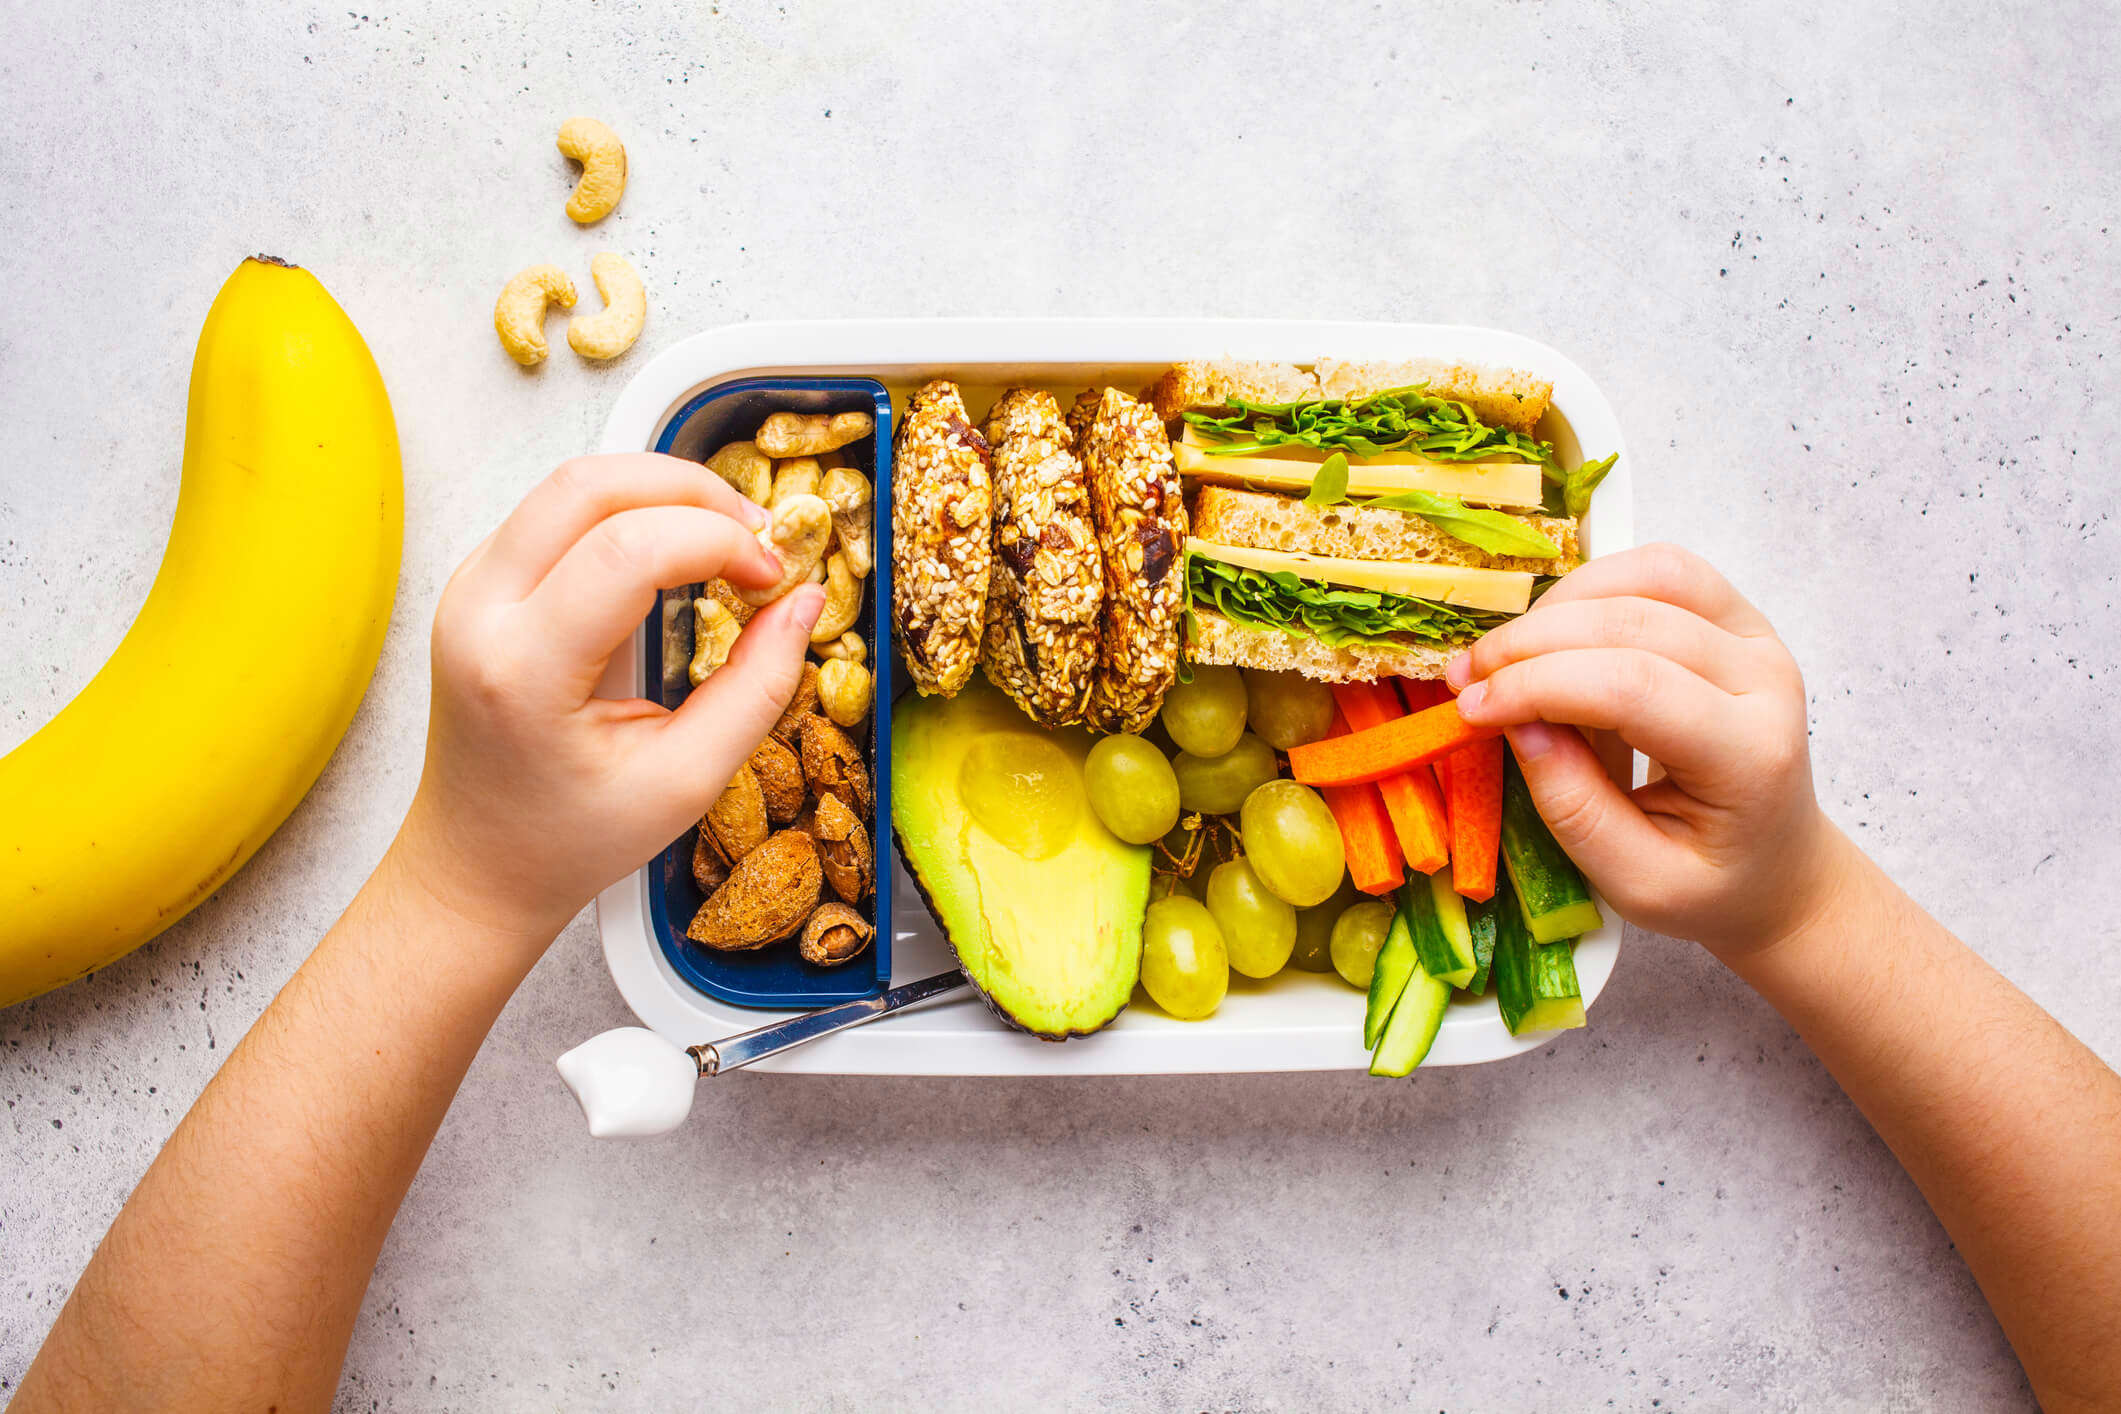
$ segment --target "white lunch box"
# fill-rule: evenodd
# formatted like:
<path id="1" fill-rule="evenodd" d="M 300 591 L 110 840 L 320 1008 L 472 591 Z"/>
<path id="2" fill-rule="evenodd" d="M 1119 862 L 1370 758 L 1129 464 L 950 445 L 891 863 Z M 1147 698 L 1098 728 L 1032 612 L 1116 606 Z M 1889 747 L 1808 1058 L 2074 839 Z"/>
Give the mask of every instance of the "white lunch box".
<path id="1" fill-rule="evenodd" d="M 1580 532 L 1586 555 L 1604 555 L 1632 546 L 1631 466 L 1613 408 L 1584 371 L 1547 345 L 1503 331 L 1441 325 L 1298 321 L 983 319 L 797 322 L 738 325 L 697 333 L 663 352 L 631 379 L 608 420 L 601 451 L 634 452 L 653 448 L 674 414 L 702 392 L 730 380 L 764 376 L 852 376 L 877 378 L 899 394 L 931 377 L 947 377 L 965 386 L 968 405 L 982 410 L 1003 387 L 1024 384 L 1062 391 L 1064 404 L 1092 382 L 1138 390 L 1178 361 L 1238 358 L 1308 365 L 1321 358 L 1392 360 L 1428 357 L 1530 370 L 1553 383 L 1553 405 L 1539 430 L 1571 465 L 1588 455 L 1620 454 Z M 1235 976 L 1221 1009 L 1203 1022 L 1176 1022 L 1148 1004 L 1131 1007 L 1099 1034 L 1055 1044 L 1009 1030 L 970 993 L 831 1036 L 759 1063 L 758 1068 L 789 1072 L 920 1075 L 1118 1074 L 1359 1069 L 1370 1059 L 1360 1040 L 1365 997 L 1333 975 L 1288 970 L 1264 983 Z M 643 1023 L 679 1046 L 709 1041 L 793 1015 L 733 1005 L 710 997 L 679 975 L 651 930 L 648 866 L 603 892 L 596 911 L 607 963 L 620 992 Z M 1536 1049 L 1554 1034 L 1510 1035 L 1491 997 L 1451 1006 L 1424 1067 L 1489 1062 Z M 915 890 L 900 874 L 892 891 L 892 985 L 948 970 L 955 960 Z M 1586 1005 L 1594 1004 L 1617 960 L 1622 924 L 1607 906 L 1607 924 L 1578 942 L 1574 960 Z M 645 632 L 637 632 L 630 650 L 616 656 L 601 691 L 614 698 L 642 695 L 648 650 Z M 879 864 L 896 855 L 877 840 Z"/>

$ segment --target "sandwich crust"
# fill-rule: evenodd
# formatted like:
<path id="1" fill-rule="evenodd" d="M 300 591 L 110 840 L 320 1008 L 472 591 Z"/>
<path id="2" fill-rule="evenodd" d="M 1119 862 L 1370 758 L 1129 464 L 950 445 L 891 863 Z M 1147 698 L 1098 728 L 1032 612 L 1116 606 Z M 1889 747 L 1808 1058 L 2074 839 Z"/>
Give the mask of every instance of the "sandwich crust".
<path id="1" fill-rule="evenodd" d="M 1094 729 L 1112 732 L 1139 731 L 1154 716 L 1178 669 L 1179 623 L 1187 598 L 1183 559 L 1188 520 L 1167 434 L 1150 407 L 1117 389 L 1107 388 L 1099 395 L 1078 447 L 1088 479 L 1093 516 L 1103 563 L 1105 594 L 1100 626 L 1099 669 L 1084 715 Z"/>
<path id="2" fill-rule="evenodd" d="M 1216 543 L 1353 559 L 1410 561 L 1529 572 L 1545 575 L 1561 574 L 1579 563 L 1577 524 L 1572 518 L 1529 515 L 1514 517 L 1543 534 L 1561 550 L 1559 558 L 1543 559 L 1490 554 L 1405 512 L 1344 503 L 1315 509 L 1289 497 L 1210 485 L 1199 489 L 1192 510 L 1192 536 Z"/>
<path id="3" fill-rule="evenodd" d="M 1085 472 L 1056 399 L 1045 391 L 1017 387 L 1006 392 L 990 411 L 981 431 L 992 450 L 994 523 L 993 551 L 981 662 L 986 675 L 1038 723 L 1057 727 L 1080 721 L 1098 668 L 1099 614 L 1104 594 L 1102 566 Z"/>
<path id="4" fill-rule="evenodd" d="M 1274 403 L 1318 399 L 1321 395 L 1317 376 L 1293 365 L 1234 360 L 1176 364 L 1145 393 L 1159 417 L 1168 423 L 1187 410 L 1225 407 L 1232 396 L 1256 403 Z"/>
<path id="5" fill-rule="evenodd" d="M 1293 671 L 1326 682 L 1369 681 L 1384 677 L 1441 678 L 1450 658 L 1467 646 L 1462 642 L 1408 645 L 1403 647 L 1336 647 L 1309 636 L 1241 625 L 1204 606 L 1195 605 L 1192 616 L 1193 628 L 1186 655 L 1196 664 L 1227 665 L 1279 672 Z"/>
<path id="6" fill-rule="evenodd" d="M 959 389 L 947 380 L 933 380 L 913 395 L 895 441 L 892 483 L 893 583 L 893 629 L 915 685 L 922 694 L 953 695 L 964 685 L 979 660 L 991 566 L 991 458 L 986 440 L 969 423 Z"/>
<path id="7" fill-rule="evenodd" d="M 1296 366 L 1229 360 L 1178 364 L 1147 391 L 1158 415 L 1168 423 L 1187 411 L 1225 408 L 1232 397 L 1264 403 L 1320 399 L 1347 399 L 1417 383 L 1427 383 L 1430 394 L 1467 403 L 1484 422 L 1530 436 L 1552 400 L 1552 383 L 1524 370 L 1501 369 L 1434 359 L 1417 359 L 1397 362 L 1320 359 L 1310 372 Z"/>
<path id="8" fill-rule="evenodd" d="M 1552 398 L 1552 383 L 1522 370 L 1492 368 L 1437 359 L 1416 359 L 1399 362 L 1351 362 L 1321 358 L 1315 367 L 1323 399 L 1347 399 L 1417 383 L 1426 383 L 1430 395 L 1464 402 L 1486 423 L 1531 436 Z"/>

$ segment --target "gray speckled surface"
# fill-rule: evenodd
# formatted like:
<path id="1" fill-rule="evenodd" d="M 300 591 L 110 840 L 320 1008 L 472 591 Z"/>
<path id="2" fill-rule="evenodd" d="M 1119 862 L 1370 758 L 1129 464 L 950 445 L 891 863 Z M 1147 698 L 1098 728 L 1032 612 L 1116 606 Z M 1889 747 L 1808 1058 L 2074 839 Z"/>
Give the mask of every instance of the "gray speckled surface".
<path id="1" fill-rule="evenodd" d="M 218 282 L 246 251 L 281 251 L 316 269 L 365 330 L 394 391 L 407 454 L 408 538 L 397 612 L 375 688 L 317 791 L 239 878 L 154 945 L 89 982 L 0 1017 L 0 1394 L 19 1375 L 109 1218 L 212 1069 L 358 885 L 414 789 L 425 706 L 425 627 L 447 570 L 554 461 L 590 445 L 616 391 L 652 351 L 701 326 L 770 316 L 1127 313 L 1435 319 L 1507 326 L 1560 346 L 1599 378 L 1631 429 L 1643 536 L 1680 539 L 1721 564 L 1782 626 L 1809 673 L 1820 789 L 1832 812 L 1926 902 L 2110 1060 L 2121 1056 L 2114 988 L 2084 958 L 2114 946 L 2116 591 L 2116 411 L 2121 28 L 2108 5 L 2056 3 L 2014 18 L 1982 5 L 1489 6 L 1457 0 L 1412 15 L 1381 5 L 1021 6 L 1008 20 L 917 4 L 301 8 L 223 3 L 0 8 L 10 232 L 0 263 L 0 750 L 62 706 L 116 644 L 154 572 L 172 505 L 191 339 Z M 1010 1393 L 1063 1406 L 1966 1410 L 2031 1407 L 2021 1375 L 1967 1274 L 1908 1179 L 1784 1024 L 1691 946 L 1634 938 L 1589 1030 L 1521 1061 L 1386 1085 L 1351 1076 L 1000 1083 L 740 1077 L 712 1086 L 680 1136 L 640 1147 L 593 1146 L 549 1065 L 564 1044 L 626 1019 L 583 917 L 532 976 L 480 1057 L 388 1244 L 346 1367 L 343 1408 L 994 1406 Z M 606 246 L 636 259 L 653 300 L 642 348 L 601 370 L 562 353 L 532 376 L 502 360 L 487 321 L 499 280 L 533 258 L 577 268 Z M 634 179 L 618 215 L 587 235 L 566 222 L 552 128 L 575 110 L 607 117 L 629 142 Z"/>

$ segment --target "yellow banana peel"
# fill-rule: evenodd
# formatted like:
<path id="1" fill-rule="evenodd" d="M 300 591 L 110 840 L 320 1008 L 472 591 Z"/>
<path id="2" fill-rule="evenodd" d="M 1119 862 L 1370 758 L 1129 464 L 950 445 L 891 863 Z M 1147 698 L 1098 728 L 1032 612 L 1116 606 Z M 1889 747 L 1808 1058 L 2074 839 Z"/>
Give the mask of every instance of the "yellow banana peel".
<path id="1" fill-rule="evenodd" d="M 375 668 L 394 598 L 402 542 L 403 490 L 399 444 L 384 383 L 359 332 L 314 275 L 262 256 L 245 261 L 223 286 L 202 329 L 192 373 L 180 494 L 164 560 L 138 618 L 102 671 L 47 725 L 0 761 L 0 1007 L 27 999 L 102 967 L 168 928 L 234 874 L 284 820 L 316 780 L 351 720 Z"/>

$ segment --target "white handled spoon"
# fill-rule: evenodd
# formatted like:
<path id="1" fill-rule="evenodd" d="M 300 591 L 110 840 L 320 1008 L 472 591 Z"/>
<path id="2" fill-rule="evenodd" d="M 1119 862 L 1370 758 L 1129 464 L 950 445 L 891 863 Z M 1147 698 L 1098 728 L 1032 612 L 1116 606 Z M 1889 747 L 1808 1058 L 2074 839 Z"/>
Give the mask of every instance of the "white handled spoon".
<path id="1" fill-rule="evenodd" d="M 640 1027 L 619 1028 L 594 1037 L 557 1058 L 557 1069 L 583 1109 L 593 1138 L 646 1138 L 674 1131 L 688 1116 L 697 1080 L 732 1070 L 831 1033 L 859 1025 L 968 985 L 962 974 L 955 970 L 901 985 L 878 996 L 822 1009 L 720 1040 L 681 1049 L 654 1032 Z"/>

